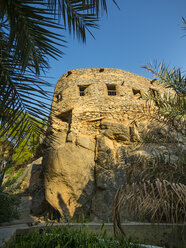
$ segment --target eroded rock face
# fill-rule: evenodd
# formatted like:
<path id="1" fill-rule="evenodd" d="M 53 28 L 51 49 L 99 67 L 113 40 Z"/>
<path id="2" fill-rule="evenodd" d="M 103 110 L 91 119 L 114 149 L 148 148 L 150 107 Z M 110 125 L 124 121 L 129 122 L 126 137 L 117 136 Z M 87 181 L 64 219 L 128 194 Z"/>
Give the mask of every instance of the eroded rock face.
<path id="1" fill-rule="evenodd" d="M 46 167 L 45 176 L 46 199 L 53 207 L 59 211 L 61 215 L 76 216 L 81 215 L 82 207 L 88 212 L 90 208 L 90 200 L 92 197 L 94 190 L 94 168 L 95 164 L 94 159 L 94 152 L 83 147 L 76 145 L 72 143 L 67 143 L 62 147 L 57 148 L 59 149 L 50 149 L 47 154 L 43 162 Z"/>
<path id="2" fill-rule="evenodd" d="M 111 215 L 112 202 L 115 194 L 117 190 L 125 181 L 125 174 L 124 170 L 125 162 L 125 149 L 120 144 L 115 142 L 107 137 L 103 135 L 99 135 L 97 138 L 96 154 L 95 163 L 96 161 L 95 168 L 95 194 L 92 200 L 92 215 L 97 217 L 98 219 L 102 219 L 106 221 L 111 221 L 112 216 Z M 112 125 L 111 128 L 106 130 L 111 133 L 112 132 L 116 133 L 119 129 L 114 130 Z"/>
<path id="3" fill-rule="evenodd" d="M 145 157 L 151 156 L 151 152 L 145 148 L 139 148 L 140 139 L 144 136 L 149 142 L 149 147 L 153 146 L 144 132 L 150 124 L 149 119 L 151 118 L 145 108 L 145 101 L 142 94 L 154 88 L 160 93 L 164 92 L 164 88 L 158 84 L 152 85 L 148 79 L 125 71 L 114 69 L 79 69 L 63 75 L 57 83 L 52 104 L 52 110 L 55 110 L 56 117 L 52 117 L 51 123 L 53 128 L 53 134 L 56 139 L 52 141 L 50 137 L 47 138 L 50 144 L 47 149 L 43 161 L 43 165 L 45 169 L 44 176 L 45 197 L 49 204 L 63 216 L 69 216 L 73 218 L 80 218 L 83 216 L 93 219 L 100 219 L 106 221 L 111 221 L 111 215 L 112 203 L 116 190 L 127 181 L 125 173 L 125 168 L 134 162 L 133 158 L 140 154 Z M 169 142 L 166 138 L 166 129 L 162 129 L 158 126 L 154 134 L 155 138 L 152 143 L 156 142 L 155 140 L 167 143 Z M 157 131 L 159 127 L 162 131 Z"/>
<path id="4" fill-rule="evenodd" d="M 68 216 L 76 218 L 86 217 L 100 219 L 107 221 L 111 220 L 111 210 L 113 198 L 119 186 L 121 186 L 125 181 L 125 176 L 124 169 L 126 162 L 125 149 L 120 143 L 113 139 L 108 138 L 105 134 L 101 134 L 92 139 L 88 136 L 82 135 L 77 135 L 76 139 L 72 143 L 73 138 L 67 139 L 67 142 L 60 144 L 58 148 L 55 146 L 47 151 L 44 157 L 43 164 L 45 167 L 45 186 L 46 192 L 45 196 L 50 205 L 60 212 L 61 216 Z M 115 122 L 116 130 L 112 124 L 112 123 L 107 122 L 108 126 L 106 130 L 110 133 L 118 133 L 118 127 L 122 126 Z M 121 139 L 119 135 L 117 139 Z"/>

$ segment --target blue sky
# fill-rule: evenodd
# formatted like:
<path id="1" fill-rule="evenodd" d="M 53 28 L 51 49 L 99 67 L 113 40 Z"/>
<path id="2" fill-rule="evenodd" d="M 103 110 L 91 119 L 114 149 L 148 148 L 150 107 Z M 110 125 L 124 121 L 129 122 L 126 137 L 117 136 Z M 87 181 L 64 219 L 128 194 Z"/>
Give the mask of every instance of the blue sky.
<path id="1" fill-rule="evenodd" d="M 65 55 L 57 61 L 50 60 L 51 68 L 47 74 L 49 81 L 55 85 L 58 79 L 68 70 L 79 68 L 116 68 L 121 69 L 151 78 L 153 76 L 140 67 L 148 62 L 158 61 L 157 62 L 164 61 L 166 65 L 180 67 L 184 72 L 186 68 L 186 37 L 182 37 L 186 34 L 181 28 L 182 22 L 182 16 L 186 18 L 186 0 L 116 0 L 121 9 L 119 11 L 111 0 L 108 0 L 108 16 L 104 15 L 99 23 L 100 26 L 98 30 L 92 30 L 95 40 L 88 34 L 86 44 L 83 44 L 66 33 L 66 40 L 68 41 L 67 48 L 64 49 Z"/>

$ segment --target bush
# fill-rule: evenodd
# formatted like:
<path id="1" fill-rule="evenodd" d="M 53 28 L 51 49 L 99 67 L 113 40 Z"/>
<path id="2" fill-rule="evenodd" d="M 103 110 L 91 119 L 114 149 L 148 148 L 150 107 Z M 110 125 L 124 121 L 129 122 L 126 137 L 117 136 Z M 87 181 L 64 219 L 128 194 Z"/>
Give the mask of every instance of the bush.
<path id="1" fill-rule="evenodd" d="M 15 195 L 11 195 L 7 193 L 2 192 L 2 190 L 0 187 L 0 223 L 5 222 L 7 222 L 14 218 L 18 217 L 17 208 L 20 202 L 20 199 Z"/>
<path id="2" fill-rule="evenodd" d="M 84 227 L 78 230 L 67 226 L 64 227 L 51 227 L 48 229 L 41 229 L 38 231 L 31 232 L 27 234 L 20 236 L 16 237 L 15 241 L 13 240 L 7 244 L 6 248 L 17 248 L 15 247 L 23 248 L 44 248 L 42 247 L 49 248 L 76 248 L 76 247 L 81 248 L 113 248 L 115 247 L 120 248 L 124 248 L 137 247 L 139 246 L 132 245 L 128 242 L 124 242 L 121 245 L 118 240 L 117 240 L 112 237 L 106 237 L 106 231 L 102 231 L 98 234 L 90 232 L 88 228 Z"/>
<path id="3" fill-rule="evenodd" d="M 5 182 L 4 186 L 7 187 L 9 187 L 13 185 L 15 183 L 16 183 L 19 178 L 20 177 L 21 177 L 24 171 L 24 168 L 20 168 L 18 171 L 8 178 L 9 179 Z"/>
<path id="4" fill-rule="evenodd" d="M 14 169 L 14 167 L 12 167 L 8 168 L 5 172 L 5 175 L 11 175 L 13 173 Z"/>

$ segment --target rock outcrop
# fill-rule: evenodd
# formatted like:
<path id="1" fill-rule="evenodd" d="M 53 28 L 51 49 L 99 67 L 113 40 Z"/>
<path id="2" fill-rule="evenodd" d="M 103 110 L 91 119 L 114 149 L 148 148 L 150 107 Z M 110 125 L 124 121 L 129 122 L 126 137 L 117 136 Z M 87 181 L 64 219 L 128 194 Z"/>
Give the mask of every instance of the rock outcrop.
<path id="1" fill-rule="evenodd" d="M 47 136 L 47 146 L 43 161 L 43 165 L 45 169 L 44 176 L 45 197 L 49 204 L 60 213 L 61 216 L 75 218 L 80 218 L 85 217 L 93 219 L 100 219 L 106 221 L 111 221 L 111 213 L 112 203 L 116 190 L 124 183 L 128 180 L 126 176 L 126 167 L 133 163 L 133 157 L 141 155 L 147 157 L 153 154 L 146 148 L 141 148 L 140 142 L 149 126 L 151 117 L 146 102 L 143 98 L 143 94 L 153 90 L 161 94 L 166 91 L 162 86 L 145 78 L 125 71 L 114 69 L 76 69 L 68 72 L 61 77 L 57 83 L 52 104 L 51 121 L 52 128 L 50 131 L 54 136 Z M 158 122 L 154 122 L 155 127 L 161 131 L 155 134 L 157 140 L 164 139 L 164 143 L 169 143 L 166 139 L 166 130 L 160 128 Z M 153 147 L 149 140 L 148 147 Z M 174 156 L 174 160 L 178 158 L 178 154 Z"/>
<path id="2" fill-rule="evenodd" d="M 51 205 L 60 212 L 61 215 L 72 216 L 77 216 L 83 213 L 82 207 L 89 211 L 91 198 L 93 197 L 94 187 L 94 152 L 83 147 L 70 143 L 66 143 L 65 145 L 55 150 L 51 148 L 43 162 L 47 169 L 45 175 L 46 198 Z"/>

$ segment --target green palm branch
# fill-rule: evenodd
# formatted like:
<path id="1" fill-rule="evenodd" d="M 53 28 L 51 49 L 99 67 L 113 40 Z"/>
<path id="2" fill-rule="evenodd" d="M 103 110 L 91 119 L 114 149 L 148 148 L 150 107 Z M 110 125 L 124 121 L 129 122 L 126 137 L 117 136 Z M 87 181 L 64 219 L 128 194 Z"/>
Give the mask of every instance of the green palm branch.
<path id="1" fill-rule="evenodd" d="M 157 64 L 158 63 L 154 63 L 154 66 L 152 63 L 148 63 L 147 65 L 142 66 L 142 67 L 150 72 L 157 78 L 156 80 L 160 83 L 164 84 L 166 87 L 174 89 L 177 94 L 185 96 L 186 94 L 186 76 L 182 73 L 180 68 L 175 68 L 171 69 L 163 63 Z"/>
<path id="2" fill-rule="evenodd" d="M 183 24 L 182 27 L 183 31 L 186 31 L 186 21 L 184 17 L 182 17 Z"/>
<path id="3" fill-rule="evenodd" d="M 49 100 L 50 95 L 48 91 L 42 90 L 43 86 L 50 86 L 49 84 L 38 78 L 34 76 L 30 68 L 26 68 L 23 73 L 19 66 L 15 62 L 14 50 L 14 46 L 12 47 L 12 51 L 9 51 L 9 43 L 8 36 L 0 30 L 1 41 L 0 45 L 1 51 L 1 61 L 0 65 L 1 77 L 1 83 L 0 87 L 1 91 L 0 100 L 0 137 L 6 136 L 8 140 L 15 140 L 14 134 L 16 129 L 20 134 L 20 139 L 24 139 L 28 134 L 28 139 L 31 132 L 42 132 L 38 125 L 40 120 L 48 115 L 49 105 L 42 103 L 45 101 Z M 36 122 L 33 117 L 36 117 L 38 121 Z M 26 128 L 27 132 L 23 132 Z"/>
<path id="4" fill-rule="evenodd" d="M 181 72 L 180 68 L 176 68 L 170 69 L 162 63 L 153 65 L 151 63 L 142 67 L 149 71 L 156 77 L 155 80 L 169 88 L 173 89 L 173 91 L 168 93 L 161 94 L 157 91 L 151 91 L 147 93 L 144 97 L 148 103 L 153 101 L 157 107 L 156 115 L 154 117 L 159 120 L 163 121 L 163 122 L 172 126 L 176 129 L 181 127 L 185 127 L 186 107 L 186 76 Z"/>

